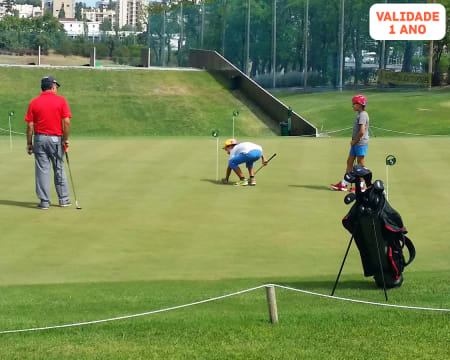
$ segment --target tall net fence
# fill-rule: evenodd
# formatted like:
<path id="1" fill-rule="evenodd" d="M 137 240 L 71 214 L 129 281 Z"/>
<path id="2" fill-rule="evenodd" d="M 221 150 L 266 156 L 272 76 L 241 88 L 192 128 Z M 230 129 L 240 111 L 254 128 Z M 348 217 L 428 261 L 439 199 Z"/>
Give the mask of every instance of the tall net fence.
<path id="1" fill-rule="evenodd" d="M 374 41 L 369 34 L 369 11 L 371 6 L 379 1 L 371 0 L 216 0 L 203 2 L 193 5 L 181 4 L 171 7 L 160 6 L 149 16 L 150 28 L 149 42 L 152 52 L 152 64 L 159 66 L 188 66 L 188 50 L 192 48 L 215 50 L 224 56 L 264 87 L 316 87 L 333 88 L 349 86 L 366 86 L 375 85 L 379 68 L 397 72 L 424 73 L 428 72 L 429 42 L 417 41 Z M 440 54 L 437 70 L 440 82 L 448 80 L 449 58 L 448 48 L 444 45 L 434 51 Z M 423 1 L 402 1 L 412 3 Z"/>
<path id="2" fill-rule="evenodd" d="M 171 1 L 149 2 L 148 15 L 140 27 L 130 31 L 107 30 L 103 28 L 94 36 L 85 33 L 70 37 L 56 18 L 47 15 L 32 20 L 15 18 L 11 15 L 0 19 L 0 63 L 64 65 L 88 65 L 91 48 L 96 47 L 96 65 L 107 66 L 143 66 L 142 51 L 150 48 L 150 66 L 179 67 L 189 66 L 189 49 L 205 49 L 217 51 L 265 88 L 335 88 L 361 86 L 375 86 L 377 79 L 377 70 L 383 69 L 399 72 L 424 74 L 428 72 L 430 41 L 374 41 L 369 34 L 369 9 L 377 0 L 239 0 Z M 450 84 L 449 37 L 448 30 L 446 38 L 434 42 L 433 71 L 433 85 Z M 440 0 L 450 15 L 450 0 Z M 396 0 L 395 3 L 422 3 L 418 0 Z M 41 59 L 37 53 L 40 47 Z"/>

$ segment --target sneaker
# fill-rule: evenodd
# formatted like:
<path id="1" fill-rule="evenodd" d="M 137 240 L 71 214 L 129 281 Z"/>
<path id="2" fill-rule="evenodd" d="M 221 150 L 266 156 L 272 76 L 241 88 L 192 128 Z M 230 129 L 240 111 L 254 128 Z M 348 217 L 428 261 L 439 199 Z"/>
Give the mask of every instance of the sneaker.
<path id="1" fill-rule="evenodd" d="M 354 188 L 350 189 L 350 192 L 355 193 L 356 191 L 356 187 L 352 187 Z M 362 187 L 361 190 L 361 192 L 365 192 L 365 187 Z"/>
<path id="2" fill-rule="evenodd" d="M 49 208 L 49 204 L 47 204 L 39 203 L 36 208 L 40 210 L 48 210 Z"/>
<path id="3" fill-rule="evenodd" d="M 242 180 L 238 182 L 237 182 L 233 185 L 238 186 L 246 186 L 248 185 L 248 181 L 249 180 L 246 179 Z"/>
<path id="4" fill-rule="evenodd" d="M 60 207 L 68 207 L 72 206 L 72 203 L 68 202 L 68 203 L 59 204 Z"/>
<path id="5" fill-rule="evenodd" d="M 252 186 L 256 186 L 256 180 L 254 179 L 250 179 L 250 181 L 249 185 Z"/>
<path id="6" fill-rule="evenodd" d="M 332 190 L 341 191 L 346 191 L 348 190 L 346 185 L 342 185 L 342 184 L 340 181 L 339 183 L 332 185 L 334 184 L 331 184 L 331 188 Z"/>

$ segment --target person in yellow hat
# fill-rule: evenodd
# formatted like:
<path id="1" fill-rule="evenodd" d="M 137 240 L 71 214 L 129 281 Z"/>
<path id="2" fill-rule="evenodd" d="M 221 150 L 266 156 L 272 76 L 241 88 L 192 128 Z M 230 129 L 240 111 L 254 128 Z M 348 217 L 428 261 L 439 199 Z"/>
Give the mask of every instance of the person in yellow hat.
<path id="1" fill-rule="evenodd" d="M 267 165 L 267 161 L 263 153 L 262 146 L 249 142 L 238 143 L 234 138 L 226 140 L 223 148 L 230 156 L 226 173 L 226 177 L 222 179 L 222 183 L 228 183 L 232 169 L 241 180 L 234 185 L 243 186 L 248 186 L 246 185 L 254 186 L 256 185 L 256 181 L 254 177 L 254 162 L 261 158 L 262 160 L 263 166 Z M 239 167 L 241 163 L 245 163 L 248 170 L 250 179 L 246 179 Z"/>

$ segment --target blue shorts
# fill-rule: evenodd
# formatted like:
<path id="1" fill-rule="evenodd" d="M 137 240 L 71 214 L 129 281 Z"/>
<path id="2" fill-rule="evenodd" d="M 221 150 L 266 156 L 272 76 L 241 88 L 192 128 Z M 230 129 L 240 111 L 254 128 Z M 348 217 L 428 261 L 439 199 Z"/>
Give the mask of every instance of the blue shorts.
<path id="1" fill-rule="evenodd" d="M 253 150 L 246 154 L 242 153 L 232 157 L 229 161 L 229 168 L 234 169 L 238 168 L 238 165 L 245 162 L 247 168 L 253 168 L 254 166 L 254 162 L 258 160 L 262 156 L 262 152 L 259 150 Z"/>
<path id="2" fill-rule="evenodd" d="M 350 155 L 359 157 L 363 157 L 366 156 L 368 148 L 368 145 L 359 145 L 361 146 L 355 145 L 350 148 Z"/>

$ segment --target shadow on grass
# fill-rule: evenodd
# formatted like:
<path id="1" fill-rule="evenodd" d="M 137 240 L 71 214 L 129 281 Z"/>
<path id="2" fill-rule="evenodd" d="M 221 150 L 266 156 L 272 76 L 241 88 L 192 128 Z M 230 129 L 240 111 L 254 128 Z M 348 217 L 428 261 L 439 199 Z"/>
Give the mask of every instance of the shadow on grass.
<path id="1" fill-rule="evenodd" d="M 309 281 L 287 282 L 280 283 L 282 285 L 298 289 L 320 292 L 326 294 L 331 294 L 335 281 L 336 280 L 325 280 L 323 281 Z M 379 290 L 376 286 L 374 281 L 370 281 L 369 279 L 365 281 L 363 280 L 353 280 L 339 281 L 335 291 L 339 293 L 339 289 L 362 290 Z"/>
<path id="2" fill-rule="evenodd" d="M 330 187 L 325 186 L 321 185 L 287 185 L 290 187 L 294 187 L 303 188 L 311 190 L 319 190 L 324 191 L 322 190 L 330 191 Z"/>
<path id="3" fill-rule="evenodd" d="M 233 183 L 232 182 L 228 182 L 227 184 L 222 183 L 221 181 L 217 181 L 212 179 L 200 179 L 200 180 L 205 182 L 209 182 L 215 185 L 225 186 L 228 185 L 233 185 Z"/>
<path id="4" fill-rule="evenodd" d="M 25 202 L 10 200 L 0 200 L 0 205 L 11 206 L 16 206 L 28 208 L 36 208 L 37 204 L 37 202 Z"/>

